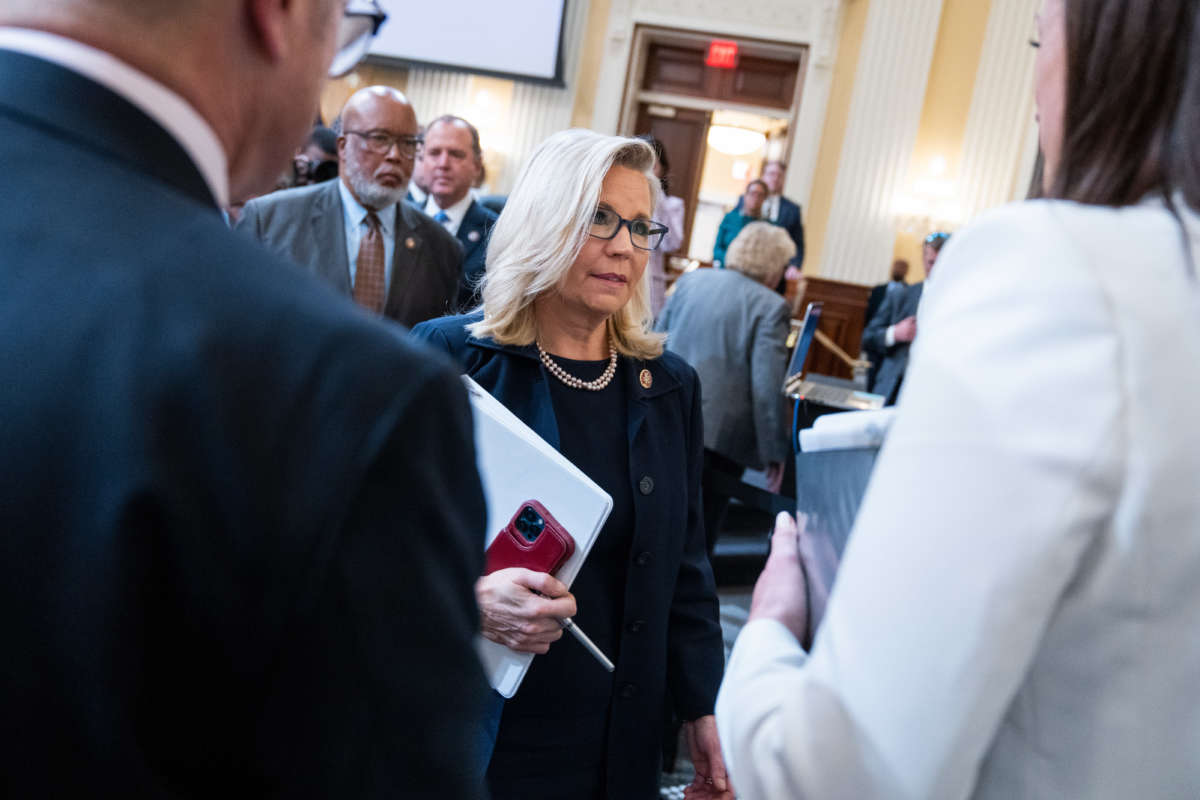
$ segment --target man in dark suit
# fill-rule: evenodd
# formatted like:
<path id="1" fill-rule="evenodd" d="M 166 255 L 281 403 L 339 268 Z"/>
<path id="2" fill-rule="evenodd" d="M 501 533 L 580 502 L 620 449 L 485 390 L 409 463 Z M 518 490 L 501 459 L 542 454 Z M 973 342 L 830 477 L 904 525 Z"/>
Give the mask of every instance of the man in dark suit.
<path id="1" fill-rule="evenodd" d="M 890 280 L 886 283 L 880 284 L 872 288 L 868 298 L 865 320 L 869 324 L 881 306 L 887 295 L 904 291 L 907 287 L 905 280 L 910 264 L 904 259 L 896 259 L 891 266 Z M 867 390 L 872 392 L 879 367 L 885 353 L 872 349 L 863 349 L 872 364 L 867 376 Z"/>
<path id="2" fill-rule="evenodd" d="M 917 312 L 923 291 L 924 281 L 887 294 L 880 307 L 866 327 L 862 339 L 863 351 L 883 353 L 878 363 L 872 392 L 885 396 L 887 405 L 894 404 L 898 398 L 907 364 L 910 348 L 917 334 Z M 926 280 L 931 278 L 934 266 L 941 249 L 950 235 L 939 231 L 927 237 L 922 248 Z"/>
<path id="3" fill-rule="evenodd" d="M 479 134 L 475 127 L 460 117 L 447 115 L 436 119 L 427 126 L 422 157 L 429 187 L 428 197 L 424 211 L 458 239 L 464 250 L 463 280 L 458 299 L 459 308 L 466 311 L 480 303 L 478 288 L 484 274 L 488 235 L 499 216 L 476 201 L 469 192 L 481 176 L 483 165 Z"/>
<path id="4" fill-rule="evenodd" d="M 784 228 L 792 239 L 796 247 L 796 254 L 789 264 L 798 270 L 802 265 L 805 252 L 803 220 L 800 206 L 782 195 L 786 165 L 777 160 L 768 162 L 763 169 L 762 180 L 767 184 L 769 192 L 767 199 L 763 202 L 762 218 Z"/>
<path id="5" fill-rule="evenodd" d="M 273 193 L 246 203 L 237 226 L 320 277 L 364 307 L 408 326 L 453 310 L 461 279 L 462 249 L 452 235 L 403 201 L 420 143 L 415 114 L 405 95 L 390 87 L 372 86 L 354 93 L 341 112 L 342 128 L 338 141 L 340 180 Z"/>
<path id="6" fill-rule="evenodd" d="M 221 222 L 219 206 L 271 183 L 306 130 L 336 44 L 368 40 L 382 13 L 340 0 L 8 0 L 0 9 L 0 191 L 13 201 L 0 223 L 0 624 L 5 648 L 0 664 L 0 792 L 9 797 L 476 797 L 461 764 L 486 688 L 472 645 L 478 622 L 472 586 L 482 566 L 484 502 L 476 470 L 468 405 L 455 370 Z"/>

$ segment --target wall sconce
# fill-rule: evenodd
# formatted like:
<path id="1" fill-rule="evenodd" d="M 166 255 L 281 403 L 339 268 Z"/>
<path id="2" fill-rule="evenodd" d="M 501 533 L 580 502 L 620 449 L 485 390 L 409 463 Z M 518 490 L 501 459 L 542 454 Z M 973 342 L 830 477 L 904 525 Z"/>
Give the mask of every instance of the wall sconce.
<path id="1" fill-rule="evenodd" d="M 958 199 L 957 182 L 946 177 L 948 170 L 947 160 L 941 156 L 936 156 L 930 161 L 925 175 L 913 181 L 907 191 L 897 194 L 893 203 L 893 211 L 898 227 L 906 233 L 922 236 L 930 230 L 953 229 L 962 225 L 965 215 Z"/>

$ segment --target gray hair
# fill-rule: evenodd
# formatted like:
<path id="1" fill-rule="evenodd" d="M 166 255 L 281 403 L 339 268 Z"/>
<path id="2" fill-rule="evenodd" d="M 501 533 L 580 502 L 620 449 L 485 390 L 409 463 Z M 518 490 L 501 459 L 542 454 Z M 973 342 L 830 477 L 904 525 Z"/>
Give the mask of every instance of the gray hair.
<path id="1" fill-rule="evenodd" d="M 762 283 L 773 286 L 778 282 L 788 263 L 796 255 L 796 246 L 785 229 L 769 222 L 757 221 L 745 226 L 727 249 L 725 266 Z"/>
<path id="2" fill-rule="evenodd" d="M 490 235 L 482 291 L 483 319 L 469 327 L 474 337 L 489 337 L 502 344 L 525 345 L 533 343 L 537 334 L 533 308 L 534 299 L 558 286 L 574 263 L 588 236 L 605 177 L 614 165 L 632 169 L 645 175 L 652 208 L 656 207 L 662 191 L 654 175 L 655 151 L 643 140 L 601 134 L 580 128 L 555 133 L 540 144 L 523 168 Z M 637 359 L 657 358 L 662 352 L 664 336 L 650 331 L 649 273 L 646 269 L 629 302 L 609 319 L 609 326 L 619 352 Z"/>

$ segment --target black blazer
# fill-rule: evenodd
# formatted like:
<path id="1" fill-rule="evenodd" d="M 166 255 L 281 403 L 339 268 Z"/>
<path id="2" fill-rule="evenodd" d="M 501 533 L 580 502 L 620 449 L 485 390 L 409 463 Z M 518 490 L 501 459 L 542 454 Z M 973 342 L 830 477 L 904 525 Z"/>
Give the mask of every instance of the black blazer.
<path id="1" fill-rule="evenodd" d="M 171 136 L 125 100 L 76 74 L 42 60 L 0 50 L 0 192 L 14 201 L 0 217 L 0 624 L 5 648 L 0 663 L 0 793 L 9 797 L 197 797 L 231 793 L 262 797 L 475 797 L 469 775 L 459 774 L 484 689 L 472 642 L 478 623 L 472 587 L 482 565 L 483 508 L 466 397 L 446 359 L 411 342 L 225 225 L 198 170 Z"/>
<path id="2" fill-rule="evenodd" d="M 478 289 L 486 268 L 486 255 L 488 238 L 492 228 L 499 217 L 496 213 L 473 200 L 469 207 L 457 232 L 457 237 L 464 250 L 463 279 L 458 298 L 458 309 L 466 311 L 478 306 L 481 300 Z"/>
<path id="3" fill-rule="evenodd" d="M 885 396 L 888 404 L 895 403 L 906 369 L 911 343 L 897 343 L 888 348 L 886 341 L 886 329 L 908 317 L 916 314 L 923 291 L 923 283 L 917 283 L 886 296 L 879 309 L 867 325 L 862 338 L 862 348 L 870 353 L 881 354 L 876 365 L 875 376 L 871 391 Z"/>
<path id="4" fill-rule="evenodd" d="M 869 294 L 865 315 L 865 324 L 869 324 L 874 317 L 887 294 L 889 283 L 884 283 L 874 286 L 871 290 Z"/>
<path id="5" fill-rule="evenodd" d="M 651 362 L 621 358 L 628 385 L 635 388 L 629 399 L 630 482 L 635 500 L 635 527 L 627 576 L 625 619 L 616 668 L 609 729 L 608 796 L 616 798 L 655 797 L 660 762 L 663 703 L 668 691 L 680 716 L 687 720 L 712 713 L 723 670 L 724 654 L 714 581 L 706 553 L 700 497 L 703 442 L 699 382 L 694 370 L 679 357 L 669 352 Z M 413 335 L 449 352 L 469 375 L 557 449 L 560 440 L 546 373 L 534 346 L 512 347 L 467 335 L 464 325 L 481 317 L 480 313 L 432 320 L 413 329 Z M 640 380 L 641 370 L 649 371 L 649 389 Z"/>
<path id="6" fill-rule="evenodd" d="M 347 297 L 352 293 L 347 252 L 344 212 L 338 181 L 329 182 L 279 191 L 250 201 L 244 207 L 236 228 L 248 232 L 286 258 L 326 281 Z M 389 318 L 409 326 L 453 311 L 461 284 L 463 255 L 461 246 L 443 227 L 404 201 L 383 212 L 395 214 L 395 245 L 392 260 L 392 274 L 383 314 Z"/>

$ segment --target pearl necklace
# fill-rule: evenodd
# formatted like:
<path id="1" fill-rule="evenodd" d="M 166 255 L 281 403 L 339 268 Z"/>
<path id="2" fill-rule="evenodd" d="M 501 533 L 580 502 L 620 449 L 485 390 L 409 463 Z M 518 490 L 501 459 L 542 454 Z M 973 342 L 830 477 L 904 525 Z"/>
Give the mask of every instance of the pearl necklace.
<path id="1" fill-rule="evenodd" d="M 549 372 L 564 384 L 572 388 L 593 391 L 599 391 L 607 387 L 614 377 L 618 359 L 618 354 L 614 341 L 610 338 L 610 355 L 608 365 L 603 373 L 597 379 L 590 381 L 584 381 L 566 372 L 543 348 L 539 342 L 536 343 L 541 361 Z"/>

